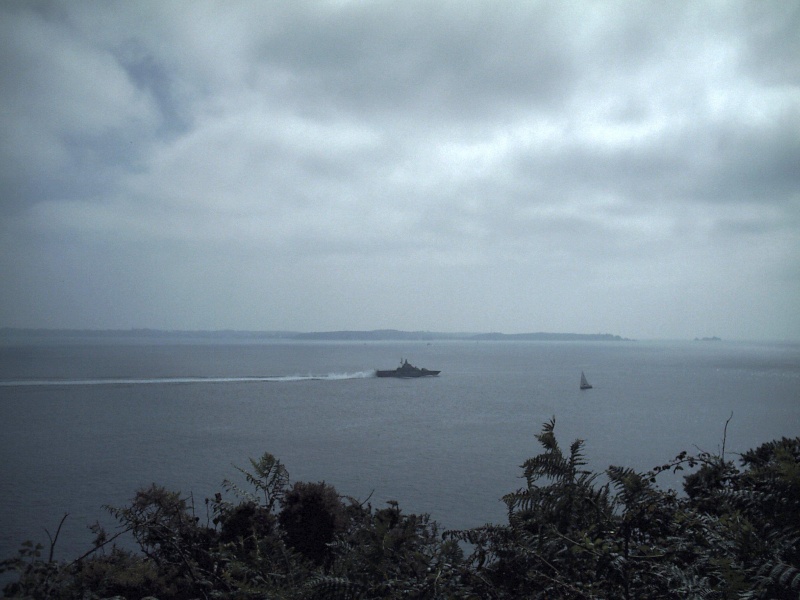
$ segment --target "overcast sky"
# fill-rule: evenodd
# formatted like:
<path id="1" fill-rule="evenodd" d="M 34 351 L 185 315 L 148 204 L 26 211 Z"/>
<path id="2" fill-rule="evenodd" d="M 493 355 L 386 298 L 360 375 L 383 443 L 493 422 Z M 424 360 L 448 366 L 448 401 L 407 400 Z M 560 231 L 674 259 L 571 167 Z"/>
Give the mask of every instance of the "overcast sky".
<path id="1" fill-rule="evenodd" d="M 765 2 L 548 2 L 452 1 L 209 2 L 17 1 L 0 1 L 0 327 L 322 330 L 395 328 L 404 330 L 611 333 L 636 338 L 800 339 L 800 1 Z"/>

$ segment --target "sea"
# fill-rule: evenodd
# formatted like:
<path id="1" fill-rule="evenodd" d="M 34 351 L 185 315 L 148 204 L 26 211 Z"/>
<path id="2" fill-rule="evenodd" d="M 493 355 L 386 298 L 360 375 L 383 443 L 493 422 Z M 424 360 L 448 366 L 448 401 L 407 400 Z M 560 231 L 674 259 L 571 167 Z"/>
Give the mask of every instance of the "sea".
<path id="1" fill-rule="evenodd" d="M 427 513 L 446 530 L 507 522 L 502 496 L 523 486 L 521 464 L 541 451 L 535 436 L 554 417 L 556 437 L 566 453 L 574 439 L 583 439 L 587 467 L 601 473 L 611 464 L 647 471 L 682 452 L 724 452 L 727 459 L 774 438 L 800 436 L 800 344 L 711 341 L 348 341 L 127 339 L 110 337 L 98 339 L 44 340 L 4 340 L 0 352 L 0 559 L 13 555 L 25 540 L 43 543 L 47 552 L 53 537 L 55 559 L 69 560 L 87 552 L 94 537 L 88 527 L 99 521 L 113 534 L 117 525 L 104 506 L 125 506 L 139 489 L 154 483 L 184 494 L 203 523 L 208 517 L 205 500 L 217 492 L 236 500 L 222 485 L 226 478 L 247 489 L 241 470 L 268 451 L 287 467 L 292 481 L 327 482 L 342 495 L 379 508 L 394 499 L 405 513 Z M 376 378 L 375 369 L 392 369 L 405 358 L 415 365 L 441 371 L 440 376 L 415 379 Z M 660 473 L 657 484 L 680 491 L 682 473 Z M 582 371 L 594 388 L 579 390 Z"/>

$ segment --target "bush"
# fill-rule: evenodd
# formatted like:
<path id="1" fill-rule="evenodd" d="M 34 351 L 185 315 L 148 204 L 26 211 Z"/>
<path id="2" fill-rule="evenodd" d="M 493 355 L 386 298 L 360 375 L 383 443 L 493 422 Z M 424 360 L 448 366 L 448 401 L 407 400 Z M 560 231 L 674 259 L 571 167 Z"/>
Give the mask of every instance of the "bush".
<path id="1" fill-rule="evenodd" d="M 343 499 L 326 483 L 290 483 L 287 469 L 269 453 L 251 462 L 252 473 L 239 468 L 254 492 L 223 483 L 239 500 L 224 500 L 221 493 L 208 500 L 209 522 L 201 524 L 189 499 L 155 485 L 138 491 L 129 506 L 109 509 L 121 525 L 113 537 L 98 528 L 95 547 L 78 560 L 66 563 L 52 561 L 53 538 L 48 559 L 43 558 L 43 546 L 25 542 L 18 555 L 0 563 L 0 571 L 14 571 L 18 577 L 4 589 L 6 597 L 60 600 L 155 596 L 161 600 L 282 598 L 293 600 L 320 598 L 470 598 L 563 600 L 580 598 L 663 599 L 704 598 L 714 600 L 797 599 L 800 595 L 800 438 L 775 440 L 742 455 L 739 468 L 723 456 L 682 454 L 646 473 L 613 466 L 606 470 L 604 483 L 586 467 L 581 439 L 562 450 L 555 436 L 555 420 L 550 420 L 537 437 L 543 451 L 522 464 L 525 486 L 503 497 L 508 509 L 508 523 L 443 533 L 427 515 L 404 514 L 396 501 L 378 510 L 352 499 Z M 661 471 L 697 468 L 685 478 L 686 497 L 657 488 Z M 139 545 L 140 554 L 116 549 L 101 555 L 121 533 L 131 534 Z M 463 555 L 461 543 L 469 544 L 470 556 Z"/>
<path id="2" fill-rule="evenodd" d="M 335 489 L 323 482 L 317 483 L 297 482 L 283 498 L 283 507 L 278 518 L 285 539 L 289 546 L 297 551 L 316 565 L 323 565 L 331 555 L 329 546 L 333 541 L 336 534 L 344 531 L 346 523 L 344 507 Z"/>

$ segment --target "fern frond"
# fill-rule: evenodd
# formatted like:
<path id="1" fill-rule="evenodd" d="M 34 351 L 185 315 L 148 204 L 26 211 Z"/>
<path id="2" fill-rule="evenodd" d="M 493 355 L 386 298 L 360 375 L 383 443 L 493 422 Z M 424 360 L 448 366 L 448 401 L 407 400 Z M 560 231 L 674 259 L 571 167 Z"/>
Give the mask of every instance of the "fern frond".
<path id="1" fill-rule="evenodd" d="M 311 593 L 311 597 L 326 600 L 351 600 L 357 598 L 361 591 L 361 586 L 345 578 L 324 576 L 318 576 L 309 580 L 304 587 Z"/>
<path id="2" fill-rule="evenodd" d="M 539 499 L 542 493 L 541 489 L 533 487 L 535 488 L 521 489 L 503 496 L 502 500 L 511 512 L 519 510 L 531 510 L 532 508 L 531 504 Z"/>
<path id="3" fill-rule="evenodd" d="M 525 461 L 522 466 L 524 470 L 524 477 L 526 478 L 528 486 L 532 487 L 536 481 L 543 477 L 550 478 L 556 480 L 562 480 L 572 478 L 572 473 L 569 464 L 559 452 L 541 454 Z"/>
<path id="4" fill-rule="evenodd" d="M 755 468 L 764 466 L 777 457 L 781 455 L 792 458 L 796 462 L 800 461 L 800 437 L 791 438 L 783 437 L 779 440 L 774 440 L 760 445 L 758 448 L 752 449 L 742 454 L 740 458 L 743 466 Z"/>
<path id="5" fill-rule="evenodd" d="M 536 435 L 536 438 L 545 449 L 549 451 L 556 451 L 560 452 L 557 441 L 554 434 L 555 422 L 555 417 L 552 417 L 549 421 L 543 424 L 541 433 Z"/>
<path id="6" fill-rule="evenodd" d="M 611 465 L 606 471 L 610 481 L 616 486 L 624 485 L 625 480 L 630 477 L 638 475 L 638 473 L 633 469 L 629 467 L 623 467 Z"/>
<path id="7" fill-rule="evenodd" d="M 272 511 L 276 503 L 282 500 L 289 485 L 290 481 L 288 470 L 279 460 L 269 453 L 264 453 L 259 460 L 249 459 L 253 472 L 248 471 L 243 468 L 233 465 L 235 469 L 244 475 L 245 479 L 257 492 L 258 496 L 241 488 L 229 480 L 223 480 L 223 486 L 227 491 L 231 491 L 238 497 L 258 505 L 263 497 L 263 505 L 267 510 Z"/>
<path id="8" fill-rule="evenodd" d="M 631 504 L 648 492 L 652 490 L 652 479 L 640 473 L 631 468 L 626 467 L 610 466 L 606 471 L 607 476 L 614 487 L 625 504 Z"/>
<path id="9" fill-rule="evenodd" d="M 333 553 L 343 556 L 346 556 L 354 551 L 355 547 L 352 543 L 345 539 L 337 538 L 327 544 Z"/>
<path id="10" fill-rule="evenodd" d="M 231 481 L 225 478 L 222 483 L 223 488 L 227 491 L 234 493 L 235 496 L 239 498 L 255 504 L 258 503 L 258 498 L 254 495 L 248 491 L 243 489 Z"/>
<path id="11" fill-rule="evenodd" d="M 772 495 L 766 492 L 750 489 L 720 489 L 713 494 L 715 498 L 726 501 L 735 506 L 747 509 L 755 509 L 759 510 L 767 501 L 772 499 Z"/>
<path id="12" fill-rule="evenodd" d="M 489 540 L 498 536 L 500 532 L 506 530 L 505 526 L 500 526 L 489 524 L 480 527 L 463 530 L 445 530 L 442 534 L 442 539 L 459 541 L 475 545 L 483 545 Z"/>
<path id="13" fill-rule="evenodd" d="M 585 443 L 585 441 L 581 439 L 577 439 L 570 445 L 570 458 L 569 462 L 571 467 L 574 469 L 579 466 L 583 466 L 587 464 L 583 450 Z"/>
<path id="14" fill-rule="evenodd" d="M 793 591 L 800 591 L 800 569 L 797 568 L 780 560 L 771 561 L 764 564 L 759 571 L 763 578 L 768 581 L 773 585 L 779 586 L 785 589 L 790 589 Z"/>

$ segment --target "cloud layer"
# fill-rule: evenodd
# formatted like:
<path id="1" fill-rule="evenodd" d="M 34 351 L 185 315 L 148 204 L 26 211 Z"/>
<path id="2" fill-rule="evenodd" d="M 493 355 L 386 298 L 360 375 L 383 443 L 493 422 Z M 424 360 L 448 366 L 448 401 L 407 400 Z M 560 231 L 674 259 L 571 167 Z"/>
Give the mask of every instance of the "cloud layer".
<path id="1" fill-rule="evenodd" d="M 2 214 L 0 324 L 12 326 L 285 329 L 400 329 L 611 332 L 632 337 L 722 337 L 800 339 L 800 72 L 800 5 L 794 2 L 720 3 L 275 2 L 7 2 L 0 4 L 0 128 L 0 210 Z"/>

